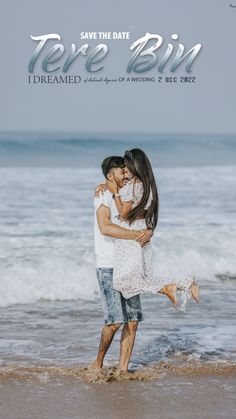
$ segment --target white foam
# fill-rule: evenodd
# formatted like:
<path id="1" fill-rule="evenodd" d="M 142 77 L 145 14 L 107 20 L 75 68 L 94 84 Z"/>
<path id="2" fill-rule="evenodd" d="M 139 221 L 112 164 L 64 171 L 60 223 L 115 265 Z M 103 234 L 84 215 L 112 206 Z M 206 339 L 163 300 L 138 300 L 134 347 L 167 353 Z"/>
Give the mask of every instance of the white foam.
<path id="1" fill-rule="evenodd" d="M 3 307 L 13 304 L 18 304 L 33 303 L 41 299 L 58 300 L 72 300 L 80 298 L 93 300 L 99 292 L 95 274 L 94 266 L 84 262 L 78 263 L 74 261 L 49 256 L 48 258 L 43 258 L 40 264 L 35 266 L 25 263 L 15 263 L 12 267 L 1 269 L 0 294 L 0 306 Z"/>

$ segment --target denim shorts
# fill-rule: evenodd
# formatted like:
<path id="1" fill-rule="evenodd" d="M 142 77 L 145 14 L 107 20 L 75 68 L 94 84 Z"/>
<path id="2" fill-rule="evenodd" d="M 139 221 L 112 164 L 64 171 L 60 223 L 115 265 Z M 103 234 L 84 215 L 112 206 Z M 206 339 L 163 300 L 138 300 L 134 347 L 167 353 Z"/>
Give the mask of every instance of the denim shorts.
<path id="1" fill-rule="evenodd" d="M 140 296 L 139 294 L 128 299 L 125 299 L 119 291 L 116 291 L 113 287 L 113 268 L 96 268 L 97 277 L 101 293 L 102 302 L 104 314 L 104 321 L 105 325 L 117 323 L 123 323 L 131 321 L 141 321 L 145 319 L 143 319 Z"/>

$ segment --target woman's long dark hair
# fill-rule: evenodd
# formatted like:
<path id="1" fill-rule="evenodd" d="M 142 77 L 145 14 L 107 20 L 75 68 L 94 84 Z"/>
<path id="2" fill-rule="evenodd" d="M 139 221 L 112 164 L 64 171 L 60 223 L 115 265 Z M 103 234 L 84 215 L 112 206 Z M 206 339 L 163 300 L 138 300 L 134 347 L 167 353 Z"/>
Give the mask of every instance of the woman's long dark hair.
<path id="1" fill-rule="evenodd" d="M 143 194 L 142 198 L 137 206 L 129 211 L 126 219 L 130 224 L 138 218 L 145 218 L 147 228 L 155 229 L 158 221 L 159 207 L 159 199 L 156 182 L 150 162 L 147 156 L 140 148 L 135 148 L 125 152 L 124 158 L 124 162 L 129 171 L 143 183 Z M 150 189 L 151 189 L 153 197 L 151 204 L 148 210 L 144 210 L 149 198 L 150 193 Z"/>

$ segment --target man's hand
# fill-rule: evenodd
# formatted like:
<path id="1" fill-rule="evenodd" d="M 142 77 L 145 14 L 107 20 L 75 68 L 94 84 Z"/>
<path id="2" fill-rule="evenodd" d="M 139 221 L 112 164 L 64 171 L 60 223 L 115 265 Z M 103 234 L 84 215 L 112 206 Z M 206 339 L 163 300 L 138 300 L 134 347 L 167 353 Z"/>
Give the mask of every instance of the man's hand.
<path id="1" fill-rule="evenodd" d="M 96 187 L 95 192 L 95 197 L 99 197 L 101 191 L 102 194 L 107 188 L 107 187 L 106 183 L 101 183 L 103 184 L 100 184 Z"/>
<path id="2" fill-rule="evenodd" d="M 149 229 L 145 229 L 147 230 L 141 230 L 137 232 L 140 234 L 138 234 L 136 239 L 135 239 L 142 247 L 146 245 L 146 244 L 150 242 L 150 240 L 153 235 L 153 230 Z"/>
<path id="3" fill-rule="evenodd" d="M 144 230 L 131 230 L 120 226 L 116 224 L 112 224 L 110 220 L 110 209 L 104 205 L 100 205 L 96 212 L 97 216 L 98 223 L 101 234 L 105 235 L 105 236 L 128 240 L 137 240 L 142 247 L 149 242 L 150 238 L 153 234 L 153 231 L 148 229 Z"/>

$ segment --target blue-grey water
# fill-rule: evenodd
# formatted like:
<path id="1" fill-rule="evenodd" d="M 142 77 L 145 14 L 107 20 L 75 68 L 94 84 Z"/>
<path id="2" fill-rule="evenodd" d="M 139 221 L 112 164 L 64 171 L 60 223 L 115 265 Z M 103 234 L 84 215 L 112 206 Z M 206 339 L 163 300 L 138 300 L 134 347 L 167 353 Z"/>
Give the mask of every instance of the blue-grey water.
<path id="1" fill-rule="evenodd" d="M 163 295 L 141 297 L 145 320 L 140 323 L 131 365 L 138 366 L 185 354 L 201 360 L 236 360 L 235 328 L 236 274 L 236 218 L 235 213 L 236 191 L 236 142 L 234 138 L 218 139 L 210 138 L 178 139 L 137 140 L 119 141 L 106 139 L 88 140 L 72 140 L 68 144 L 63 140 L 4 138 L 3 133 L 0 142 L 0 341 L 0 365 L 29 365 L 45 363 L 52 365 L 68 366 L 90 362 L 95 356 L 103 323 L 102 307 L 95 273 L 93 247 L 93 189 L 102 179 L 99 163 L 107 155 L 121 153 L 127 148 L 139 145 L 149 154 L 153 165 L 160 195 L 160 218 L 153 240 L 155 269 L 161 276 L 174 277 L 194 275 L 200 285 L 201 300 L 199 305 L 191 301 L 185 313 L 177 313 Z M 114 364 L 119 360 L 119 331 L 107 355 L 107 363 Z"/>

